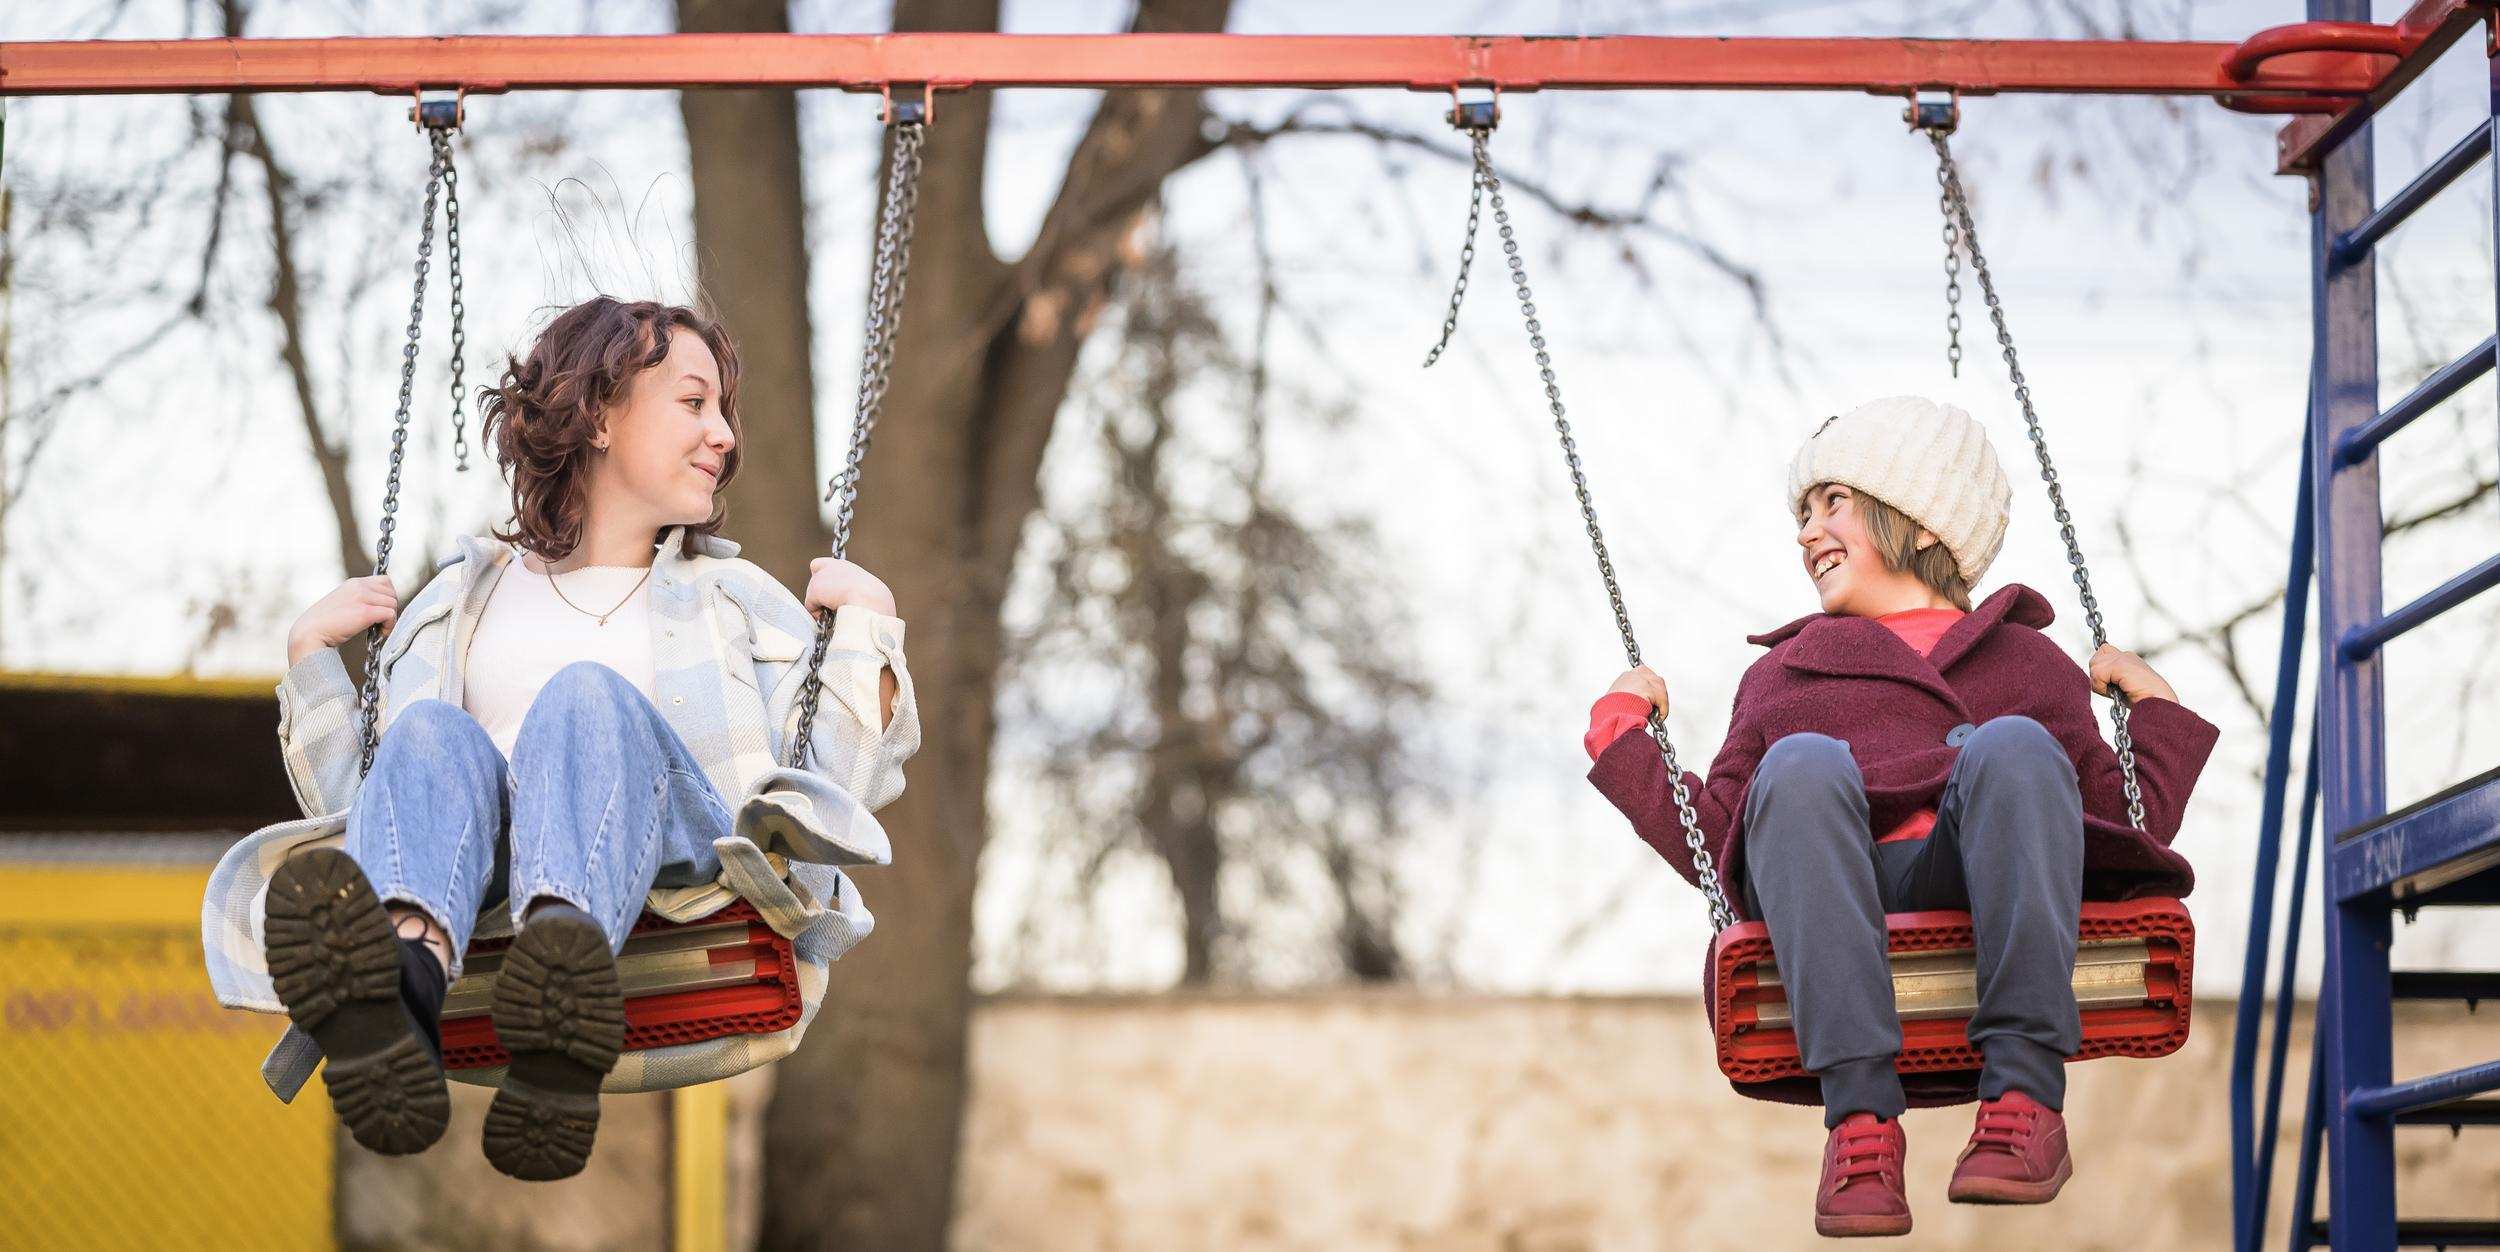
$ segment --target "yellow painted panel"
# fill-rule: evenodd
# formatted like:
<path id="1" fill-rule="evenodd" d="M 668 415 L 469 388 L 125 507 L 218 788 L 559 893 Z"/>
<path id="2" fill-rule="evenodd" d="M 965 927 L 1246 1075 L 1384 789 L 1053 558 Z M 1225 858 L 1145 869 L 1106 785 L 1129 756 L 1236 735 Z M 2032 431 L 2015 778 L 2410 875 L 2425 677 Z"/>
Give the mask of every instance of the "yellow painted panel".
<path id="1" fill-rule="evenodd" d="M 0 1245 L 31 1233 L 44 1249 L 319 1248 L 331 1247 L 332 1117 L 318 1081 L 290 1106 L 277 1102 L 258 1078 L 257 1063 L 283 1029 L 283 1018 L 226 1010 L 216 1003 L 201 966 L 196 912 L 206 870 L 0 865 Z"/>
<path id="2" fill-rule="evenodd" d="M 722 1252 L 726 1245 L 727 1085 L 720 1081 L 675 1089 L 671 1096 L 674 1248 L 679 1252 Z"/>
<path id="3" fill-rule="evenodd" d="M 158 929 L 188 927 L 196 944 L 206 873 L 202 868 L 173 868 L 141 865 L 27 864 L 0 866 L 0 926 L 26 926 L 46 929 L 125 930 L 135 927 Z"/>
<path id="4" fill-rule="evenodd" d="M 210 678 L 183 675 L 153 676 L 77 674 L 0 670 L 0 691 L 27 691 L 51 693 L 81 693 L 109 696 L 118 695 L 229 698 L 273 698 L 279 682 L 278 676 Z"/>

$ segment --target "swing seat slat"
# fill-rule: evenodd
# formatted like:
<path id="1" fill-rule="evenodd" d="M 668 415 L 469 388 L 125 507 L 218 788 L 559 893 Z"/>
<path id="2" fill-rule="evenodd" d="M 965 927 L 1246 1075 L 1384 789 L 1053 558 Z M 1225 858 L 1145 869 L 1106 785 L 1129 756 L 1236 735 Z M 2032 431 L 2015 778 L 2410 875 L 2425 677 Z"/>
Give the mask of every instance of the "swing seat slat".
<path id="1" fill-rule="evenodd" d="M 740 900 L 708 916 L 688 922 L 672 922 L 648 912 L 639 919 L 616 960 L 627 1020 L 625 1052 L 692 1043 L 741 1034 L 767 1035 L 787 1030 L 801 1019 L 803 1008 L 792 942 L 771 929 L 751 905 Z M 447 991 L 442 1019 L 443 1061 L 448 1070 L 486 1069 L 508 1063 L 510 1057 L 498 1040 L 491 1019 L 494 985 L 509 938 L 474 940 L 464 963 L 463 977 Z"/>
<path id="2" fill-rule="evenodd" d="M 2081 1013 L 2082 1045 L 2070 1062 L 2116 1056 L 2151 1058 L 2169 1055 L 2185 1044 L 2190 1022 L 2194 930 L 2185 906 L 2176 899 L 2150 898 L 2117 903 L 2087 902 L 2082 906 L 2074 987 Z M 1976 1071 L 1982 1058 L 1966 1036 L 1967 1021 L 1976 1008 L 1975 941 L 1969 914 L 1955 910 L 1893 914 L 1886 918 L 1896 1006 L 1902 1019 L 1903 1046 L 1897 1068 L 1904 1074 Z M 1721 1071 L 1739 1085 L 1807 1078 L 1766 924 L 1756 921 L 1734 925 L 1719 933 L 1710 950 L 1706 993 Z"/>

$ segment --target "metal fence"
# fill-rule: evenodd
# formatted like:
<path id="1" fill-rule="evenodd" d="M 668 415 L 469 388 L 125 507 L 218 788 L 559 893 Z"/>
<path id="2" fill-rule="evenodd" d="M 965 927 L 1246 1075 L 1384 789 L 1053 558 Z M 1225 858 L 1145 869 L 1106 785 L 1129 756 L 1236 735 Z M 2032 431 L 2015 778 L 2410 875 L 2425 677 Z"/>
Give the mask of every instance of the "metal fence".
<path id="1" fill-rule="evenodd" d="M 322 1248 L 331 1246 L 332 1118 L 318 1082 L 289 1106 L 277 1102 L 259 1080 L 256 1064 L 284 1026 L 281 1018 L 228 1011 L 216 1003 L 201 967 L 198 914 L 208 866 L 198 853 L 223 841 L 13 836 L 0 839 L 0 1245 L 47 1248 Z"/>

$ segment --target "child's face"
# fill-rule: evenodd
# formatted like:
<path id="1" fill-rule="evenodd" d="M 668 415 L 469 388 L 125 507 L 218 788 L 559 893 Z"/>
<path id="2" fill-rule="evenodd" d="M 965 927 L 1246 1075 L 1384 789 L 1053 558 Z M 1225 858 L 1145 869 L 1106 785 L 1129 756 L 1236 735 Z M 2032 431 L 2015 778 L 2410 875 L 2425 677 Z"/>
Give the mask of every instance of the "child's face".
<path id="1" fill-rule="evenodd" d="M 1826 483 L 1811 488 L 1800 505 L 1800 527 L 1797 538 L 1805 571 L 1814 585 L 1825 613 L 1877 617 L 1896 609 L 1905 592 L 1914 593 L 1924 589 L 1915 576 L 1889 567 L 1857 511 L 1857 495 L 1850 487 Z"/>
<path id="2" fill-rule="evenodd" d="M 700 335 L 672 326 L 665 358 L 634 376 L 624 397 L 604 415 L 610 451 L 593 462 L 591 491 L 605 495 L 611 507 L 631 510 L 654 526 L 699 524 L 709 518 L 737 438 L 721 406 L 720 366 Z"/>

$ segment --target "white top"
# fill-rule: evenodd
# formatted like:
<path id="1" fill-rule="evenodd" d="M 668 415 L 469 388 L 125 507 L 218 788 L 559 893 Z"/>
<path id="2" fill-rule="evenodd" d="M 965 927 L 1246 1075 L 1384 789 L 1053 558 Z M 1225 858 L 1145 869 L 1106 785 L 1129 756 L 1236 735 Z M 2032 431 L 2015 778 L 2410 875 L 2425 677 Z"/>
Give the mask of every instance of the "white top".
<path id="1" fill-rule="evenodd" d="M 561 668 L 579 661 L 597 662 L 617 671 L 648 697 L 654 688 L 654 662 L 649 611 L 648 567 L 586 566 L 551 577 L 531 569 L 529 559 L 511 560 L 490 594 L 467 652 L 463 704 L 509 760 L 525 715 L 541 689 Z M 604 625 L 594 614 L 606 613 Z"/>

